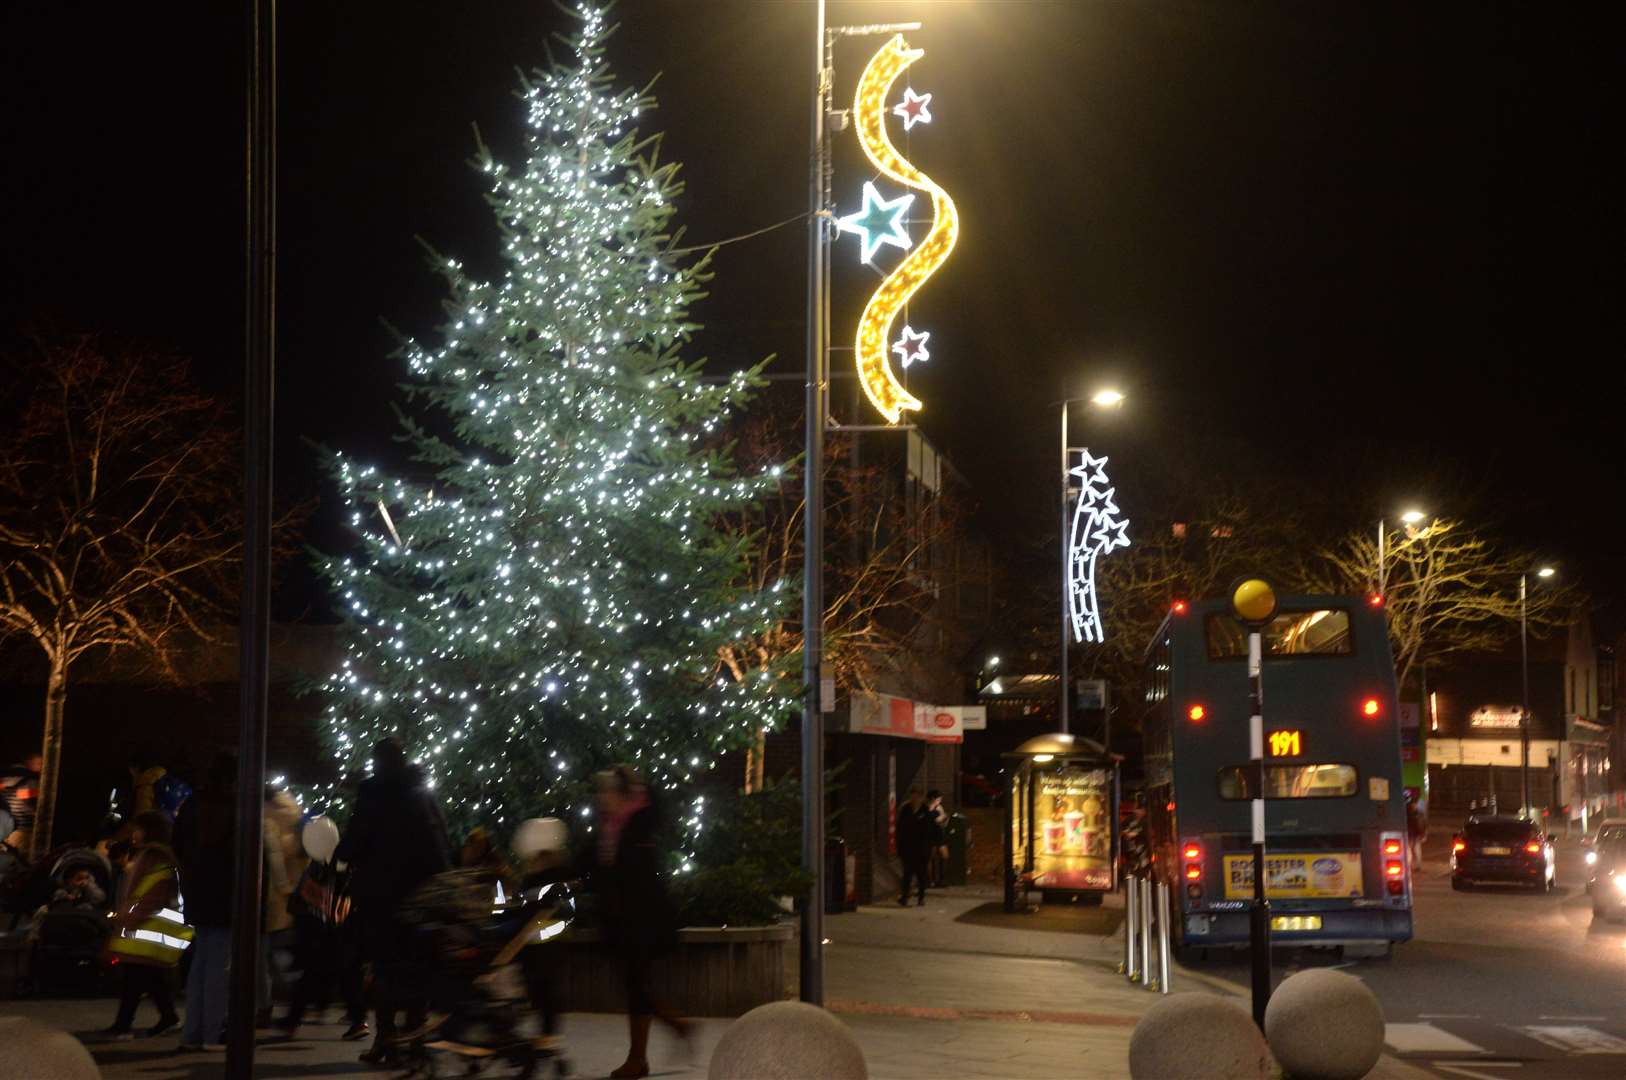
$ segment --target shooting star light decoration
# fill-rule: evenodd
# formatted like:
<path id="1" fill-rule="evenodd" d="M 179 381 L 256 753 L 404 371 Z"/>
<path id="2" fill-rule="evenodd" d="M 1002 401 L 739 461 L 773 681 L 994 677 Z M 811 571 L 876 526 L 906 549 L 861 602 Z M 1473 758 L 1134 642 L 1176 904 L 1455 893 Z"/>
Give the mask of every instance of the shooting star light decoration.
<path id="1" fill-rule="evenodd" d="M 931 198 L 934 219 L 925 237 L 887 274 L 868 301 L 858 323 L 855 354 L 860 383 L 869 399 L 889 423 L 898 423 L 904 410 L 921 410 L 922 402 L 907 391 L 896 378 L 887 355 L 895 317 L 950 254 L 958 236 L 958 215 L 953 201 L 936 183 L 903 157 L 891 142 L 887 129 L 887 102 L 896 79 L 925 52 L 907 47 L 901 34 L 893 36 L 871 59 L 858 82 L 853 112 L 857 137 L 867 158 L 882 175 Z M 860 233 L 866 263 L 881 243 L 898 243 L 895 234 L 876 234 L 890 223 L 885 216 L 895 208 L 900 200 L 885 201 L 866 183 L 864 210 L 837 221 L 843 230 Z M 929 95 L 916 95 L 911 88 L 896 111 L 909 129 L 917 122 L 929 122 Z M 902 356 L 910 363 L 927 359 L 922 334 L 904 340 Z"/>
<path id="2" fill-rule="evenodd" d="M 1111 486 L 1105 468 L 1108 457 L 1095 458 L 1085 449 L 1080 463 L 1069 472 L 1080 479 L 1080 489 L 1070 531 L 1068 570 L 1068 606 L 1075 641 L 1104 642 L 1104 632 L 1099 609 L 1095 579 L 1097 558 L 1115 548 L 1130 546 L 1127 530 L 1129 523 L 1114 502 L 1115 488 Z"/>

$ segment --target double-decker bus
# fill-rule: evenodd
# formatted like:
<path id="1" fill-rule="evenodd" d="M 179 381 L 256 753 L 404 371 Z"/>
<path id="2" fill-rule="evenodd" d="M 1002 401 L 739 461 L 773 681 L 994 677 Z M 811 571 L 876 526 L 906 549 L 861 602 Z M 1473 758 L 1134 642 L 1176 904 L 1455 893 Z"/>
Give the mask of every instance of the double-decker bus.
<path id="1" fill-rule="evenodd" d="M 1411 872 L 1408 866 L 1396 683 L 1382 610 L 1373 600 L 1343 596 L 1282 596 L 1272 620 L 1261 629 L 1267 891 L 1274 943 L 1345 947 L 1349 955 L 1380 954 L 1412 936 Z M 1249 751 L 1250 683 L 1247 667 L 1248 631 L 1234 616 L 1228 599 L 1174 604 L 1146 651 L 1148 710 L 1143 721 L 1148 836 L 1155 878 L 1167 883 L 1181 913 L 1171 927 L 1181 952 L 1246 945 L 1253 888 L 1251 806 L 1256 782 Z"/>

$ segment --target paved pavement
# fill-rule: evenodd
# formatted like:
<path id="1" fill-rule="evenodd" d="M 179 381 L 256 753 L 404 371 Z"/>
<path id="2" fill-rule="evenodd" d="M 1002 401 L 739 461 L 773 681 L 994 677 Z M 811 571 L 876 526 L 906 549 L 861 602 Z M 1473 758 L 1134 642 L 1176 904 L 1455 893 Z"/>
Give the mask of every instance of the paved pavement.
<path id="1" fill-rule="evenodd" d="M 992 899 L 991 893 L 967 889 L 934 893 L 926 907 L 874 906 L 827 919 L 826 986 L 828 1005 L 853 1031 L 877 1080 L 941 1080 L 952 1077 L 1048 1080 L 1065 1075 L 1117 1080 L 1128 1077 L 1127 1048 L 1134 1023 L 1157 996 L 1127 983 L 1117 972 L 1123 938 L 1071 931 L 1053 914 L 1014 926 L 961 921 Z M 79 1034 L 97 1055 L 105 1077 L 134 1080 L 211 1080 L 224 1072 L 221 1057 L 175 1054 L 173 1038 L 100 1044 L 93 1033 L 110 1022 L 112 1001 L 0 1001 L 0 1015 L 23 1014 Z M 338 1041 L 339 1025 L 309 1025 L 298 1042 L 264 1041 L 257 1054 L 256 1076 L 347 1078 L 380 1076 L 355 1061 L 361 1047 Z M 621 1062 L 625 1049 L 624 1019 L 603 1014 L 569 1014 L 565 1026 L 576 1076 L 601 1077 Z M 704 1077 L 704 1064 L 730 1021 L 701 1020 L 692 1057 L 670 1038 L 658 1034 L 651 1052 L 657 1077 Z M 1175 971 L 1175 992 L 1235 993 L 1227 983 L 1205 972 Z M 1395 1080 L 1426 1075 L 1388 1058 L 1373 1076 Z M 1100 912 L 1078 923 L 1101 927 Z"/>
<path id="2" fill-rule="evenodd" d="M 1414 941 L 1398 947 L 1392 959 L 1345 962 L 1338 955 L 1305 950 L 1277 951 L 1277 977 L 1308 966 L 1338 966 L 1363 979 L 1377 994 L 1385 1009 L 1390 1053 L 1439 1077 L 1515 1080 L 1585 1080 L 1626 1077 L 1626 925 L 1594 922 L 1584 884 L 1582 850 L 1578 841 L 1558 840 L 1557 888 L 1551 896 L 1491 887 L 1456 893 L 1449 885 L 1449 829 L 1433 829 L 1415 892 Z M 1249 978 L 1245 956 L 1194 965 L 1194 970 L 1243 986 Z"/>

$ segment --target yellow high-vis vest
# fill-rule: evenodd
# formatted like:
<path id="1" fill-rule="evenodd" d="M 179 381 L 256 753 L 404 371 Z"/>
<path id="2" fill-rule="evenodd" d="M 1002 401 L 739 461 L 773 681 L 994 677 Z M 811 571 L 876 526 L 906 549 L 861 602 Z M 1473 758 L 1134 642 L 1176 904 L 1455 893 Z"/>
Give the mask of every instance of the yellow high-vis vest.
<path id="1" fill-rule="evenodd" d="M 194 929 L 186 924 L 180 912 L 166 907 L 155 912 L 134 928 L 121 930 L 108 941 L 107 950 L 114 956 L 162 966 L 173 966 L 179 963 L 182 954 L 194 938 Z M 174 874 L 173 867 L 164 866 L 150 873 L 140 880 L 132 891 L 129 902 L 132 907 L 150 890 Z"/>

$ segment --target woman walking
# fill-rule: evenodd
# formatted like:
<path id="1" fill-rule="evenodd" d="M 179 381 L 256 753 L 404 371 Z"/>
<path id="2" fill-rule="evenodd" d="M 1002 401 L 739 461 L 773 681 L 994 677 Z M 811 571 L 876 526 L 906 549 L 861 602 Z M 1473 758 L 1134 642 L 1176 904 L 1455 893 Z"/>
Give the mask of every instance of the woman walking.
<path id="1" fill-rule="evenodd" d="M 616 950 L 627 985 L 630 1043 L 627 1061 L 610 1074 L 619 1080 L 649 1076 L 648 1041 L 653 1019 L 659 1018 L 687 1043 L 691 1037 L 691 1026 L 654 998 L 650 988 L 650 969 L 656 954 L 675 943 L 677 917 L 660 872 L 655 844 L 657 817 L 644 781 L 630 766 L 618 765 L 596 776 L 598 809 L 597 848 L 593 879 L 607 939 Z"/>

